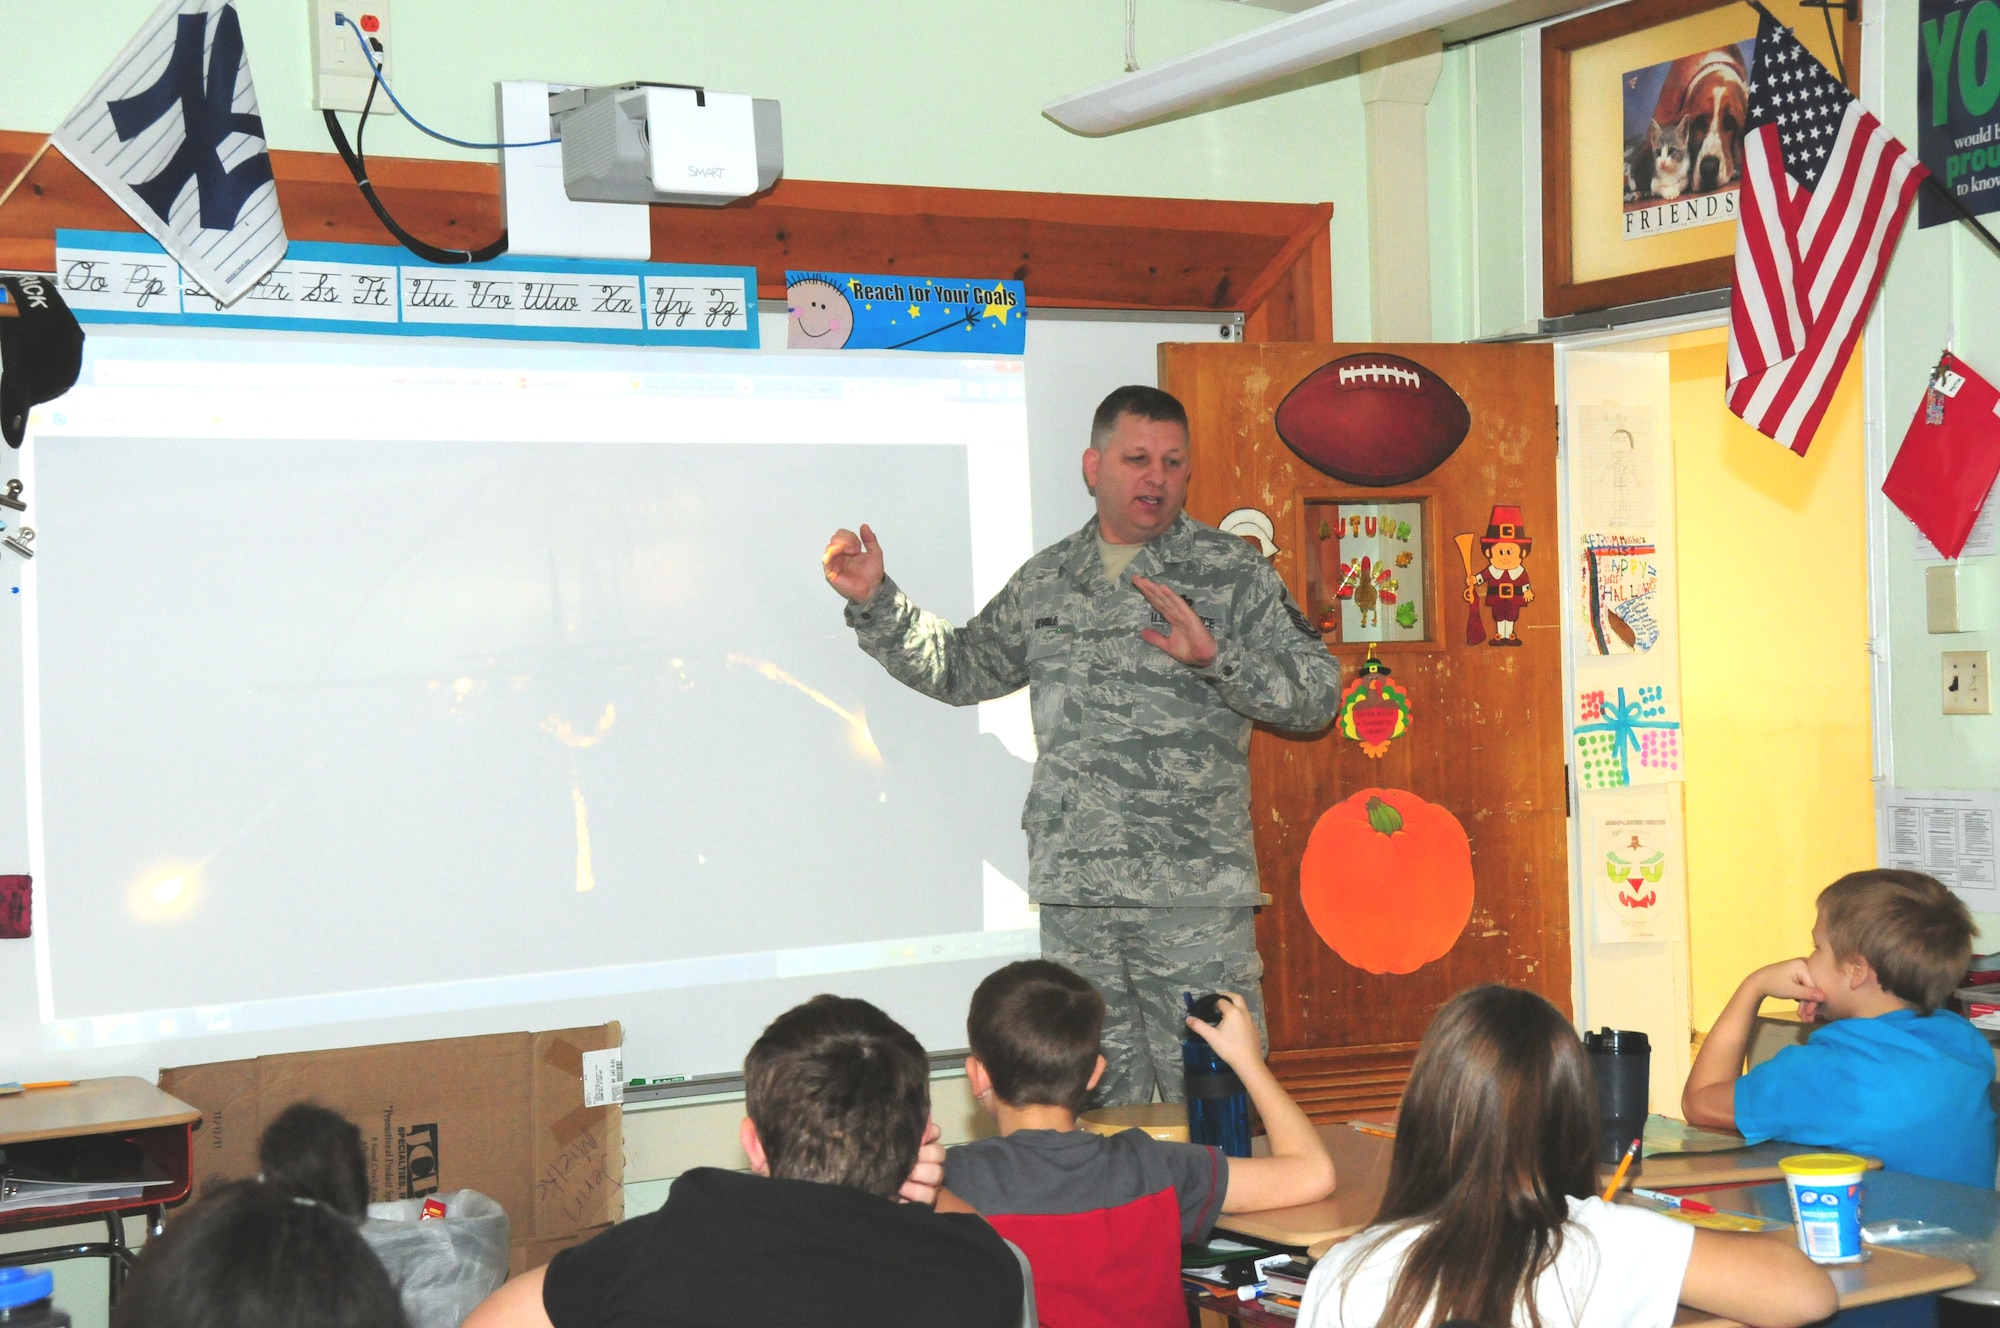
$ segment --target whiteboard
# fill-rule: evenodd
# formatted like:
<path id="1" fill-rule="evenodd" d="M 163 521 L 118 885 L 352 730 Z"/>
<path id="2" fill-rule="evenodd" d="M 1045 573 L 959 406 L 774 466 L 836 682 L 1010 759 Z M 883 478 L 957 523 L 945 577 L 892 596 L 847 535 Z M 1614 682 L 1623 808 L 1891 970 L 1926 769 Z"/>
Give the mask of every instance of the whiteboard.
<path id="1" fill-rule="evenodd" d="M 898 687 L 858 651 L 811 563 L 833 520 L 875 522 L 898 580 L 927 607 L 961 620 L 1033 549 L 1081 525 L 1092 511 L 1076 470 L 1092 408 L 1111 386 L 1153 380 L 1158 342 L 1216 333 L 1214 324 L 1060 321 L 1031 321 L 1020 422 L 967 443 L 962 417 L 937 440 L 906 401 L 874 414 L 896 441 L 847 439 L 872 459 L 859 471 L 784 443 L 805 414 L 773 414 L 757 460 L 664 438 L 644 398 L 597 437 L 565 436 L 560 391 L 471 420 L 461 408 L 388 441 L 375 428 L 398 354 L 504 398 L 498 375 L 550 364 L 507 347 L 317 338 L 303 363 L 264 336 L 266 388 L 310 409 L 280 449 L 197 418 L 217 386 L 191 382 L 185 335 L 97 330 L 126 410 L 122 441 L 78 432 L 89 391 L 46 407 L 22 460 L 44 551 L 0 626 L 0 695 L 22 697 L 19 752 L 0 760 L 0 862 L 42 861 L 47 894 L 35 941 L 0 943 L 0 1037 L 10 1072 L 35 1078 L 121 1072 L 279 1051 L 623 1020 L 631 1074 L 649 1077 L 729 1070 L 772 1014 L 823 989 L 875 999 L 934 1048 L 961 1045 L 965 999 L 980 975 L 1035 948 L 1017 816 L 1033 746 L 1015 701 L 958 713 Z M 643 603 L 694 559 L 716 599 L 702 612 L 746 640 L 699 640 L 683 651 L 638 638 L 665 621 Z M 728 370 L 730 354 L 650 354 L 647 369 Z M 200 849 L 132 869 L 131 847 L 178 836 Z M 624 373 L 634 353 L 579 349 L 562 366 Z M 942 357 L 893 356 L 882 377 L 939 375 Z M 209 679 L 197 704 L 159 676 Z M 435 665 L 466 657 L 464 631 L 489 647 L 461 671 Z M 606 710 L 618 670 L 647 674 Z M 518 626 L 539 613 L 554 623 L 540 644 Z M 203 332 L 223 360 L 251 349 Z M 775 823 L 744 811 L 767 804 L 794 809 Z M 855 754 L 866 743 L 894 756 L 878 768 Z M 764 316 L 766 344 L 782 339 L 782 317 Z M 337 369 L 343 391 L 307 380 Z"/>

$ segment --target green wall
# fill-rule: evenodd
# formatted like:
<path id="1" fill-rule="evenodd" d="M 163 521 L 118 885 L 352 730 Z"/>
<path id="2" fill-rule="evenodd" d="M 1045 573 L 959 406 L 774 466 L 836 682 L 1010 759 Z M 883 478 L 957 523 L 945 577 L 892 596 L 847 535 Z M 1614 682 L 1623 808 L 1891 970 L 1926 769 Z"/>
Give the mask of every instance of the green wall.
<path id="1" fill-rule="evenodd" d="M 1103 140 L 1073 136 L 1040 115 L 1044 102 L 1115 76 L 1123 70 L 1123 0 L 846 0 L 594 0 L 587 4 L 540 0 L 392 0 L 397 90 L 412 110 L 442 131 L 477 140 L 494 132 L 494 81 L 527 78 L 593 83 L 646 79 L 693 82 L 780 99 L 784 103 L 787 174 L 800 178 L 977 188 L 1335 203 L 1335 318 L 1343 336 L 1365 336 L 1367 323 L 1365 185 L 1361 107 L 1351 61 L 1291 80 L 1280 90 Z M 0 129 L 47 130 L 72 106 L 155 6 L 155 0 L 0 0 L 8 68 L 0 83 Z M 277 148 L 329 151 L 328 137 L 311 100 L 308 0 L 238 0 L 269 140 Z M 1280 17 L 1271 11 L 1212 0 L 1147 0 L 1139 6 L 1138 53 L 1142 64 L 1192 50 Z M 377 117 L 369 145 L 385 155 L 491 158 L 423 138 L 406 125 Z"/>
<path id="2" fill-rule="evenodd" d="M 1869 444 L 1874 466 L 1870 497 L 1881 523 L 1879 583 L 1885 590 L 1886 648 L 1877 675 L 1878 693 L 1886 689 L 1888 729 L 1877 758 L 1886 783 L 1909 788 L 2000 788 L 2000 716 L 1944 716 L 1941 712 L 1940 651 L 1982 649 L 2000 652 L 2000 577 L 1993 558 L 1967 559 L 1965 566 L 1976 578 L 1971 600 L 1987 631 L 1931 636 L 1925 629 L 1923 564 L 1914 560 L 1914 528 L 1875 491 L 1921 399 L 1927 374 L 1954 329 L 1956 353 L 1989 380 L 2000 379 L 2000 260 L 1960 223 L 1918 231 L 1913 215 L 1885 282 L 1877 314 L 1878 396 L 1869 421 Z M 1917 129 L 1916 68 L 1920 50 L 1916 0 L 1888 0 L 1869 14 L 1881 26 L 1870 56 L 1885 51 L 1886 58 L 1865 67 L 1869 99 L 1891 132 L 1914 148 Z M 2000 916 L 1980 918 L 1987 948 L 2000 945 Z M 2000 213 L 1983 217 L 1988 229 L 2000 231 Z"/>
<path id="3" fill-rule="evenodd" d="M 1462 340 L 1534 330 L 1541 311 L 1539 233 L 1531 223 L 1540 208 L 1538 30 L 1524 27 L 1448 50 L 1429 118 L 1434 334 L 1438 340 Z"/>

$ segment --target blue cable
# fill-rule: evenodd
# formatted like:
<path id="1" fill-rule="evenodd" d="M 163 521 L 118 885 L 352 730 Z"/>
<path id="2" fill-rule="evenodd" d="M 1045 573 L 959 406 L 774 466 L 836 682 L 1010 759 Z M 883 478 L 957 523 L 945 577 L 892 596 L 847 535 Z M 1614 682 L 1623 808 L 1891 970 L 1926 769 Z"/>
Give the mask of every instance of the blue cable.
<path id="1" fill-rule="evenodd" d="M 343 24 L 353 29 L 361 50 L 372 70 L 375 82 L 389 97 L 396 110 L 411 124 L 425 134 L 444 142 L 471 149 L 491 149 L 524 148 L 559 143 L 561 139 L 555 138 L 516 143 L 481 143 L 467 141 L 438 132 L 425 125 L 404 107 L 387 81 L 373 55 L 368 38 L 355 21 L 342 11 L 335 14 L 336 28 Z"/>

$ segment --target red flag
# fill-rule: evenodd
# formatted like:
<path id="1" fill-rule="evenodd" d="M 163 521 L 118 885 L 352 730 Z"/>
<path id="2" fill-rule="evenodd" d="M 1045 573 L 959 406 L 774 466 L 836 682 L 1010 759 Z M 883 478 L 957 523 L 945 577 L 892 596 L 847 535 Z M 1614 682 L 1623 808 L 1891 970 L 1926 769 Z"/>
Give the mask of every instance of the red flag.
<path id="1" fill-rule="evenodd" d="M 1856 343 L 1917 189 L 1929 172 L 1767 11 L 1761 18 L 1750 83 L 1731 312 L 1727 401 L 1730 410 L 1756 429 L 1802 455 L 1806 452 Z"/>
<path id="2" fill-rule="evenodd" d="M 2000 392 L 1947 351 L 1936 370 L 1881 489 L 1946 558 L 1957 558 L 2000 470 Z"/>

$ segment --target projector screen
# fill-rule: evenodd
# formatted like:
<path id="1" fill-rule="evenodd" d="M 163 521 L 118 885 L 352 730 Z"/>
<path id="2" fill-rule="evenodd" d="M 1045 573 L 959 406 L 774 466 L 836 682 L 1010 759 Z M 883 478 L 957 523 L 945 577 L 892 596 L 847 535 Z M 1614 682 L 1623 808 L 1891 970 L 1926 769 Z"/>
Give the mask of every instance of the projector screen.
<path id="1" fill-rule="evenodd" d="M 772 1014 L 822 989 L 875 998 L 932 1048 L 962 1046 L 965 1001 L 981 975 L 1037 948 L 1019 816 L 1034 753 L 1024 695 L 960 710 L 909 693 L 858 650 L 817 562 L 832 529 L 871 522 L 897 579 L 925 607 L 961 622 L 1033 551 L 1023 365 L 1007 359 L 695 353 L 94 329 L 78 387 L 42 412 L 21 461 L 41 556 L 19 567 L 26 849 L 37 884 L 37 1060 L 70 1055 L 135 1071 L 263 1051 L 622 1019 L 629 1077 L 676 1077 L 731 1070 Z"/>

